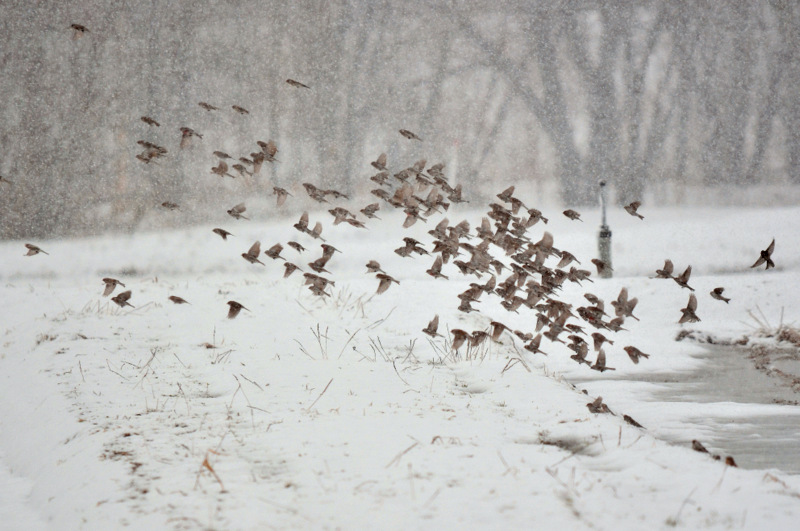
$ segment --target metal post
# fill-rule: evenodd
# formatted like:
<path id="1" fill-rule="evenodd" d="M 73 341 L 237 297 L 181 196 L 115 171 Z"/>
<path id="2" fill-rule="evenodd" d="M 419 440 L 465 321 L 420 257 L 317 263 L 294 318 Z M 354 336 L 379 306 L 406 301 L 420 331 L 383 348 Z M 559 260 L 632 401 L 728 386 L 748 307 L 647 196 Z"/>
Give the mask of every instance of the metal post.
<path id="1" fill-rule="evenodd" d="M 607 200 L 606 183 L 604 179 L 599 182 L 600 190 L 600 198 L 602 213 L 602 222 L 598 238 L 599 259 L 608 265 L 600 276 L 603 278 L 612 278 L 611 243 L 612 233 L 607 224 L 606 211 Z"/>

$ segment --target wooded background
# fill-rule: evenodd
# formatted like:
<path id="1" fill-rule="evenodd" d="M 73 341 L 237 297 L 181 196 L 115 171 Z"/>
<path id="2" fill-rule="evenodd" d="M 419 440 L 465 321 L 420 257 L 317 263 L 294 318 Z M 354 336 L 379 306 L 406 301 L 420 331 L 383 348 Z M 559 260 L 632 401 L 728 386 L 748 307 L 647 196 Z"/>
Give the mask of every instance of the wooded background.
<path id="1" fill-rule="evenodd" d="M 0 183 L 0 238 L 45 237 L 135 229 L 167 199 L 195 212 L 218 197 L 221 179 L 210 174 L 215 149 L 240 157 L 258 149 L 254 141 L 275 139 L 281 162 L 266 166 L 240 196 L 269 195 L 272 185 L 294 187 L 305 181 L 367 194 L 370 161 L 385 151 L 396 172 L 420 158 L 446 163 L 445 175 L 480 194 L 507 183 L 528 183 L 567 206 L 594 205 L 597 180 L 607 179 L 621 203 L 647 196 L 657 202 L 667 186 L 679 189 L 694 185 L 750 187 L 766 184 L 800 185 L 800 3 L 789 1 L 739 2 L 483 1 L 351 1 L 69 2 L 4 1 L 0 27 L 0 94 L 0 173 L 14 184 Z M 140 138 L 165 146 L 170 153 L 155 164 L 136 161 Z M 190 149 L 179 150 L 180 126 L 189 126 L 205 136 Z M 412 145 L 397 132 L 401 127 L 416 132 L 425 142 Z M 85 24 L 90 33 L 73 41 L 71 23 Z M 309 92 L 286 85 L 287 77 L 308 83 Z M 161 128 L 151 128 L 138 119 L 145 114 L 161 122 Z M 208 113 L 196 104 L 202 100 L 222 108 Z M 230 111 L 233 103 L 251 110 L 245 117 Z"/>

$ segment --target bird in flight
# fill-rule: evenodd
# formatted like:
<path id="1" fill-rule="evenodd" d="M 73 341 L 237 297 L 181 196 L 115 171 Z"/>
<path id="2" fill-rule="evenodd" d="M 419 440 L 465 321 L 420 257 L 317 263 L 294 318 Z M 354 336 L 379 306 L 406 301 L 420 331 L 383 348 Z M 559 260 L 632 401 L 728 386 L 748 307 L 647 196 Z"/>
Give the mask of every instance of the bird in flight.
<path id="1" fill-rule="evenodd" d="M 755 263 L 750 268 L 754 268 L 766 263 L 765 271 L 776 266 L 775 265 L 771 258 L 772 253 L 773 254 L 775 246 L 775 240 L 774 237 L 770 245 L 766 249 L 761 251 L 759 257 Z"/>
<path id="2" fill-rule="evenodd" d="M 25 246 L 28 250 L 27 254 L 23 256 L 32 256 L 41 253 L 46 254 L 50 254 L 45 251 L 39 247 L 33 244 L 27 243 L 26 242 Z"/>
<path id="3" fill-rule="evenodd" d="M 304 88 L 309 89 L 311 88 L 307 85 L 298 81 L 291 79 L 287 79 L 286 82 L 287 83 L 291 86 L 298 88 Z"/>
<path id="4" fill-rule="evenodd" d="M 637 212 L 638 208 L 642 205 L 640 201 L 635 201 L 623 207 L 631 216 L 639 217 L 637 218 L 641 219 L 645 218 Z"/>
<path id="5" fill-rule="evenodd" d="M 116 279 L 107 277 L 102 279 L 105 285 L 104 289 L 103 296 L 107 296 L 111 294 L 118 284 L 119 285 L 125 288 L 125 284 Z"/>
<path id="6" fill-rule="evenodd" d="M 243 308 L 244 310 L 251 311 L 245 307 L 241 303 L 232 300 L 227 302 L 229 309 L 227 316 L 228 319 L 234 319 L 240 312 Z"/>
<path id="7" fill-rule="evenodd" d="M 413 140 L 422 141 L 422 140 L 419 136 L 412 132 L 408 130 L 404 129 L 400 129 L 399 132 L 401 135 L 410 140 Z"/>

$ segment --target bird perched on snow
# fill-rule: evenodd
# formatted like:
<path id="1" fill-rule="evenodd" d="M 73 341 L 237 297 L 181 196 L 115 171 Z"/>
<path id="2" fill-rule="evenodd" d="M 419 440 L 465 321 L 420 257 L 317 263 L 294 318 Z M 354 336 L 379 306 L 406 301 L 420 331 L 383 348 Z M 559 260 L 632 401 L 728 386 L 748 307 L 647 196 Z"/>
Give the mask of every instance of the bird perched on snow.
<path id="1" fill-rule="evenodd" d="M 121 307 L 129 306 L 134 307 L 128 302 L 132 295 L 132 291 L 128 290 L 118 294 L 117 296 L 110 298 L 113 302 Z"/>
<path id="2" fill-rule="evenodd" d="M 232 319 L 236 317 L 240 312 L 243 308 L 244 310 L 251 311 L 245 307 L 241 303 L 232 300 L 227 302 L 229 309 L 227 316 L 228 319 Z"/>
<path id="3" fill-rule="evenodd" d="M 173 295 L 172 295 L 167 298 L 171 301 L 176 304 L 190 304 L 186 300 L 181 297 Z"/>
<path id="4" fill-rule="evenodd" d="M 291 79 L 287 79 L 286 82 L 287 83 L 291 86 L 298 88 L 304 88 L 309 89 L 311 88 L 307 85 L 298 81 Z"/>
<path id="5" fill-rule="evenodd" d="M 219 235 L 223 240 L 227 240 L 227 236 L 233 236 L 233 234 L 223 229 L 219 228 L 216 228 L 212 230 L 212 232 Z"/>
<path id="6" fill-rule="evenodd" d="M 690 296 L 686 307 L 682 309 L 681 308 L 682 316 L 679 321 L 679 325 L 687 322 L 692 323 L 701 321 L 700 319 L 696 314 L 697 304 L 697 300 L 694 294 L 690 294 Z"/>
<path id="7" fill-rule="evenodd" d="M 151 126 L 160 127 L 160 124 L 155 120 L 154 119 L 147 116 L 141 116 L 141 120 L 145 123 Z"/>
<path id="8" fill-rule="evenodd" d="M 232 109 L 238 113 L 244 115 L 250 114 L 248 110 L 238 105 L 232 105 Z"/>
<path id="9" fill-rule="evenodd" d="M 180 210 L 180 209 L 179 205 L 173 202 L 165 201 L 166 202 L 162 202 L 160 206 L 168 210 L 174 211 L 175 210 Z"/>
<path id="10" fill-rule="evenodd" d="M 753 268 L 757 267 L 762 264 L 766 263 L 765 270 L 776 267 L 771 258 L 772 253 L 773 254 L 775 246 L 775 241 L 774 237 L 767 249 L 761 251 L 759 257 L 755 263 L 750 267 Z"/>
<path id="11" fill-rule="evenodd" d="M 642 205 L 640 201 L 635 201 L 623 207 L 630 215 L 643 219 L 645 218 L 637 212 L 638 208 Z"/>
<path id="12" fill-rule="evenodd" d="M 46 254 L 50 254 L 45 251 L 39 247 L 33 244 L 27 243 L 23 245 L 28 249 L 28 251 L 25 256 L 32 256 L 41 253 Z"/>
<path id="13" fill-rule="evenodd" d="M 562 212 L 567 217 L 572 220 L 576 220 L 583 221 L 580 217 L 580 213 L 574 210 L 569 209 Z"/>
<path id="14" fill-rule="evenodd" d="M 102 296 L 107 296 L 111 294 L 118 285 L 125 287 L 125 285 L 117 279 L 107 277 L 102 279 L 105 286 Z"/>
<path id="15" fill-rule="evenodd" d="M 422 140 L 419 136 L 412 132 L 408 130 L 404 129 L 400 129 L 399 132 L 401 135 L 410 140 L 415 140 L 422 141 Z"/>
<path id="16" fill-rule="evenodd" d="M 718 300 L 728 303 L 732 299 L 724 297 L 723 294 L 725 288 L 723 287 L 718 287 L 713 289 L 710 293 L 711 297 Z"/>

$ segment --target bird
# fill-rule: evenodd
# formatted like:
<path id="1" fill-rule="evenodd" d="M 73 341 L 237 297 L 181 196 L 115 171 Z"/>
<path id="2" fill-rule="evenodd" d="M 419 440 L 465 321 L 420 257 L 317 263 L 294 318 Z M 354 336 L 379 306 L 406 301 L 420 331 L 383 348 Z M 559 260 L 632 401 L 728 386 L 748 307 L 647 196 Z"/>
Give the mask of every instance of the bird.
<path id="1" fill-rule="evenodd" d="M 493 341 L 500 343 L 499 339 L 502 334 L 505 330 L 510 330 L 509 327 L 502 323 L 497 321 L 492 321 L 490 324 L 491 328 L 491 332 L 490 336 Z"/>
<path id="2" fill-rule="evenodd" d="M 28 251 L 25 256 L 32 256 L 41 253 L 48 255 L 50 254 L 48 253 L 39 247 L 33 244 L 27 243 L 26 242 L 25 246 L 28 250 Z"/>
<path id="3" fill-rule="evenodd" d="M 215 111 L 220 109 L 206 102 L 202 101 L 198 103 L 199 106 L 207 111 Z"/>
<path id="4" fill-rule="evenodd" d="M 236 219 L 241 219 L 250 220 L 241 214 L 246 211 L 246 207 L 244 203 L 239 203 L 241 204 L 236 205 L 227 211 L 228 214 Z"/>
<path id="5" fill-rule="evenodd" d="M 227 176 L 232 178 L 236 177 L 228 172 L 228 167 L 227 163 L 222 160 L 220 160 L 217 166 L 211 167 L 211 173 L 218 175 L 221 177 Z"/>
<path id="6" fill-rule="evenodd" d="M 227 302 L 229 309 L 227 316 L 228 319 L 232 319 L 236 317 L 240 312 L 243 308 L 244 310 L 251 311 L 245 307 L 241 303 L 232 300 Z"/>
<path id="7" fill-rule="evenodd" d="M 368 218 L 381 219 L 374 215 L 380 208 L 380 203 L 373 203 L 368 205 L 359 211 L 363 214 Z"/>
<path id="8" fill-rule="evenodd" d="M 151 126 L 160 127 L 160 124 L 155 120 L 154 119 L 147 116 L 141 116 L 140 120 Z"/>
<path id="9" fill-rule="evenodd" d="M 723 294 L 725 288 L 723 287 L 718 287 L 713 289 L 710 293 L 711 297 L 718 300 L 723 301 L 728 304 L 731 299 L 724 297 Z"/>
<path id="10" fill-rule="evenodd" d="M 625 414 L 624 416 L 623 414 L 623 420 L 629 424 L 635 427 L 644 429 L 644 427 L 629 415 Z"/>
<path id="11" fill-rule="evenodd" d="M 664 278 L 666 279 L 673 278 L 674 265 L 670 259 L 666 259 L 663 268 L 656 270 L 656 278 Z"/>
<path id="12" fill-rule="evenodd" d="M 162 202 L 160 206 L 168 210 L 174 211 L 175 210 L 180 210 L 180 206 L 177 204 L 173 202 L 167 201 L 163 202 Z"/>
<path id="13" fill-rule="evenodd" d="M 598 332 L 594 332 L 591 336 L 593 339 L 593 347 L 595 351 L 599 351 L 604 343 L 608 343 L 613 345 L 614 342 L 605 337 L 604 335 Z"/>
<path id="14" fill-rule="evenodd" d="M 682 287 L 686 288 L 692 291 L 695 289 L 691 287 L 687 284 L 691 275 L 692 269 L 690 264 L 683 273 L 678 277 L 673 277 L 676 283 L 677 283 Z"/>
<path id="15" fill-rule="evenodd" d="M 678 324 L 699 322 L 700 318 L 696 314 L 697 300 L 693 292 L 689 297 L 687 305 L 685 308 L 681 309 L 682 315 Z"/>
<path id="16" fill-rule="evenodd" d="M 180 148 L 183 149 L 187 147 L 191 144 L 191 138 L 195 136 L 202 139 L 204 137 L 192 129 L 187 127 L 181 127 L 180 130 L 182 134 L 180 145 Z"/>
<path id="17" fill-rule="evenodd" d="M 776 267 L 771 258 L 772 253 L 773 254 L 775 246 L 775 239 L 773 238 L 771 243 L 766 249 L 761 251 L 758 260 L 750 267 L 753 268 L 757 267 L 762 264 L 766 263 L 765 270 Z"/>
<path id="18" fill-rule="evenodd" d="M 627 346 L 622 349 L 629 355 L 631 360 L 634 364 L 638 364 L 640 358 L 650 358 L 650 355 L 643 352 L 637 348 L 632 346 Z"/>
<path id="19" fill-rule="evenodd" d="M 523 348 L 533 353 L 540 353 L 546 355 L 548 354 L 540 350 L 540 346 L 542 337 L 542 333 L 539 333 L 527 343 Z"/>
<path id="20" fill-rule="evenodd" d="M 587 407 L 591 413 L 599 414 L 604 413 L 612 413 L 610 409 L 603 401 L 602 397 L 598 396 L 594 401 L 586 404 Z"/>
<path id="21" fill-rule="evenodd" d="M 451 350 L 457 351 L 463 344 L 469 335 L 467 332 L 461 329 L 452 329 L 451 333 L 453 337 L 451 344 Z"/>
<path id="22" fill-rule="evenodd" d="M 399 132 L 401 135 L 410 140 L 415 140 L 422 141 L 422 140 L 419 136 L 412 132 L 408 130 L 404 129 L 400 129 Z"/>
<path id="23" fill-rule="evenodd" d="M 232 105 L 232 109 L 238 113 L 244 115 L 249 114 L 248 110 L 240 106 L 236 105 Z"/>
<path id="24" fill-rule="evenodd" d="M 386 166 L 387 158 L 386 153 L 381 153 L 378 157 L 376 161 L 372 161 L 371 164 L 373 167 L 381 171 L 386 170 Z"/>
<path id="25" fill-rule="evenodd" d="M 273 189 L 273 195 L 277 195 L 277 206 L 282 206 L 285 202 L 288 196 L 293 195 L 283 188 L 275 186 Z"/>
<path id="26" fill-rule="evenodd" d="M 399 285 L 399 281 L 388 275 L 383 273 L 378 273 L 376 276 L 380 281 L 379 285 L 377 289 L 376 294 L 381 294 L 388 290 L 388 289 L 393 281 Z"/>
<path id="27" fill-rule="evenodd" d="M 625 210 L 632 216 L 638 217 L 640 220 L 645 218 L 637 212 L 638 208 L 642 205 L 640 201 L 634 201 L 624 207 Z"/>
<path id="28" fill-rule="evenodd" d="M 594 370 L 601 372 L 605 372 L 607 370 L 615 370 L 615 368 L 611 368 L 606 366 L 606 355 L 603 349 L 601 348 L 598 353 L 597 358 L 594 364 L 590 368 Z"/>
<path id="29" fill-rule="evenodd" d="M 223 229 L 219 228 L 213 228 L 212 232 L 219 235 L 223 240 L 227 240 L 228 235 L 229 236 L 234 236 L 233 234 Z"/>
<path id="30" fill-rule="evenodd" d="M 309 216 L 308 211 L 304 211 L 300 218 L 300 220 L 295 224 L 293 226 L 295 229 L 305 234 L 308 230 Z"/>
<path id="31" fill-rule="evenodd" d="M 302 252 L 306 250 L 302 245 L 297 242 L 293 241 L 291 241 L 286 244 L 296 250 L 298 252 Z"/>
<path id="32" fill-rule="evenodd" d="M 439 318 L 438 314 L 434 316 L 434 317 L 422 331 L 426 334 L 433 338 L 438 337 L 443 337 L 436 331 L 438 330 Z"/>
<path id="33" fill-rule="evenodd" d="M 563 211 L 563 214 L 567 217 L 572 220 L 576 220 L 583 221 L 580 217 L 580 213 L 574 210 L 570 209 Z"/>
<path id="34" fill-rule="evenodd" d="M 264 156 L 264 160 L 271 162 L 278 161 L 273 156 L 278 153 L 278 149 L 274 141 L 270 139 L 266 143 L 262 141 L 257 141 L 257 143 L 262 150 Z"/>
<path id="35" fill-rule="evenodd" d="M 132 295 L 131 289 L 126 291 L 122 292 L 115 296 L 111 298 L 111 302 L 112 301 L 121 307 L 129 306 L 134 307 L 128 302 Z"/>
<path id="36" fill-rule="evenodd" d="M 274 260 L 279 258 L 285 261 L 284 257 L 280 256 L 280 252 L 283 250 L 283 246 L 278 242 L 263 253 Z"/>
<path id="37" fill-rule="evenodd" d="M 247 252 L 240 254 L 244 259 L 253 264 L 258 263 L 262 265 L 266 265 L 257 258 L 260 254 L 260 241 L 256 241 L 250 248 Z"/>
<path id="38" fill-rule="evenodd" d="M 725 464 L 729 466 L 736 467 L 738 468 L 738 466 L 732 456 L 727 456 L 725 459 Z"/>
<path id="39" fill-rule="evenodd" d="M 614 271 L 609 264 L 599 259 L 593 258 L 590 262 L 595 265 L 597 270 L 597 274 L 602 275 L 606 271 Z"/>
<path id="40" fill-rule="evenodd" d="M 702 443 L 701 443 L 697 440 L 692 440 L 692 449 L 698 452 L 705 453 L 710 453 Z"/>
<path id="41" fill-rule="evenodd" d="M 186 300 L 181 297 L 173 295 L 170 295 L 168 298 L 170 301 L 176 304 L 190 304 Z"/>
<path id="42" fill-rule="evenodd" d="M 77 40 L 84 36 L 89 31 L 87 27 L 80 24 L 74 23 L 69 27 L 74 31 L 72 36 L 73 40 Z"/>
<path id="43" fill-rule="evenodd" d="M 107 277 L 102 279 L 105 285 L 103 293 L 104 297 L 109 295 L 113 292 L 117 285 L 124 287 L 126 285 L 116 279 Z"/>
<path id="44" fill-rule="evenodd" d="M 380 264 L 376 261 L 375 260 L 371 260 L 367 262 L 366 266 L 368 271 L 366 272 L 371 273 L 385 273 L 381 268 Z"/>
<path id="45" fill-rule="evenodd" d="M 448 277 L 442 274 L 441 275 L 441 271 L 443 263 L 442 257 L 439 253 L 436 258 L 433 265 L 425 272 L 435 278 L 439 278 L 448 279 Z"/>
<path id="46" fill-rule="evenodd" d="M 290 276 L 294 271 L 299 270 L 303 271 L 296 265 L 287 261 L 284 265 L 285 270 L 283 278 L 286 278 Z"/>
<path id="47" fill-rule="evenodd" d="M 291 86 L 298 88 L 304 88 L 309 89 L 311 88 L 307 85 L 298 81 L 291 79 L 287 79 L 286 82 L 287 83 Z"/>

